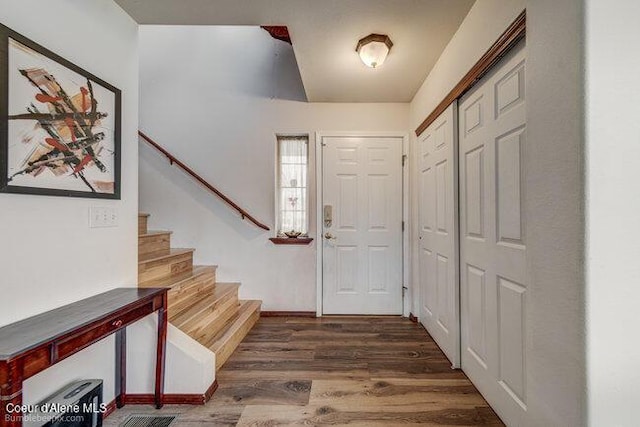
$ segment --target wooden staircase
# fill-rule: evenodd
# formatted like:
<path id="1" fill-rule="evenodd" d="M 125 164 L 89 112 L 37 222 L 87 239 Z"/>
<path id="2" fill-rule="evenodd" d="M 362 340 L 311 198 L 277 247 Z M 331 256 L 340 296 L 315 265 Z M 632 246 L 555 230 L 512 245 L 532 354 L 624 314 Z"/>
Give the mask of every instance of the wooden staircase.
<path id="1" fill-rule="evenodd" d="M 216 266 L 193 266 L 193 249 L 170 248 L 171 231 L 148 231 L 148 214 L 140 213 L 138 219 L 139 246 L 138 287 L 170 287 L 168 295 L 169 305 L 168 316 L 169 322 L 215 353 L 216 357 L 216 370 L 222 366 L 260 317 L 261 301 L 252 300 L 242 301 L 238 299 L 239 283 L 216 283 Z"/>

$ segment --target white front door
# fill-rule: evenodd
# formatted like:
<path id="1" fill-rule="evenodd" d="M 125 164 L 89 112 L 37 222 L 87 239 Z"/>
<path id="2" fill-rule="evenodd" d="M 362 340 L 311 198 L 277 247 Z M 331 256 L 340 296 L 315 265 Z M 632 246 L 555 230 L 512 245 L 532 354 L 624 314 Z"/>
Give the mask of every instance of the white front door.
<path id="1" fill-rule="evenodd" d="M 526 263 L 526 223 L 523 208 L 523 159 L 527 153 L 525 103 L 525 49 L 523 43 L 511 52 L 459 102 L 460 186 L 460 220 L 462 368 L 507 425 L 519 426 L 527 407 L 525 350 L 527 290 Z"/>
<path id="2" fill-rule="evenodd" d="M 322 266 L 323 314 L 402 314 L 402 288 L 403 284 L 402 253 L 402 138 L 392 137 L 326 137 L 322 137 L 322 174 L 323 178 L 321 208 L 322 212 Z"/>
<path id="3" fill-rule="evenodd" d="M 453 102 L 422 134 L 419 141 L 419 236 L 420 309 L 419 319 L 455 367 L 459 367 L 459 327 L 458 242 L 458 221 L 457 116 L 457 103 Z"/>

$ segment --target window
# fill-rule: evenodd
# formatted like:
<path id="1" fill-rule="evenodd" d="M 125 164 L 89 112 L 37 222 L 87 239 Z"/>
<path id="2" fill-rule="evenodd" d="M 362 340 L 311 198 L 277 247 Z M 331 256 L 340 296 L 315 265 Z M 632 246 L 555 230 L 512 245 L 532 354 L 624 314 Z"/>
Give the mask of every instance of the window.
<path id="1" fill-rule="evenodd" d="M 288 231 L 300 232 L 304 237 L 308 232 L 308 135 L 277 135 L 277 159 L 278 163 L 277 186 L 277 202 L 278 216 L 277 231 L 279 236 L 284 236 Z"/>

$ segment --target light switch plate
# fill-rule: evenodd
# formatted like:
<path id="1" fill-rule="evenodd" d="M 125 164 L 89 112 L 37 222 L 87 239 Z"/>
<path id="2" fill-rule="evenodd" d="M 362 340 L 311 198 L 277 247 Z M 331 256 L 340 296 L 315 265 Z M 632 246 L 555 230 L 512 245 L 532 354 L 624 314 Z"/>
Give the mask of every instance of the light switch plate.
<path id="1" fill-rule="evenodd" d="M 91 207 L 89 211 L 89 227 L 94 228 L 117 227 L 118 221 L 118 217 L 116 209 L 112 207 Z"/>

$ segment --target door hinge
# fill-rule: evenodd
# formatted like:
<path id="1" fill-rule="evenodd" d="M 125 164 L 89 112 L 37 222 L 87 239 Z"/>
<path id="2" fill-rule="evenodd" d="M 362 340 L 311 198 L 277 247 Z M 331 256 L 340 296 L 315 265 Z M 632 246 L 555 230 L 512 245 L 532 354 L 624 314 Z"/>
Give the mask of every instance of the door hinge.
<path id="1" fill-rule="evenodd" d="M 402 230 L 404 233 L 405 229 L 405 221 L 402 221 Z"/>
<path id="2" fill-rule="evenodd" d="M 403 285 L 402 288 L 402 297 L 405 297 L 406 292 L 408 289 L 407 287 Z"/>
<path id="3" fill-rule="evenodd" d="M 405 154 L 403 155 L 402 156 L 402 166 L 404 167 L 406 163 L 407 159 L 407 155 Z"/>

